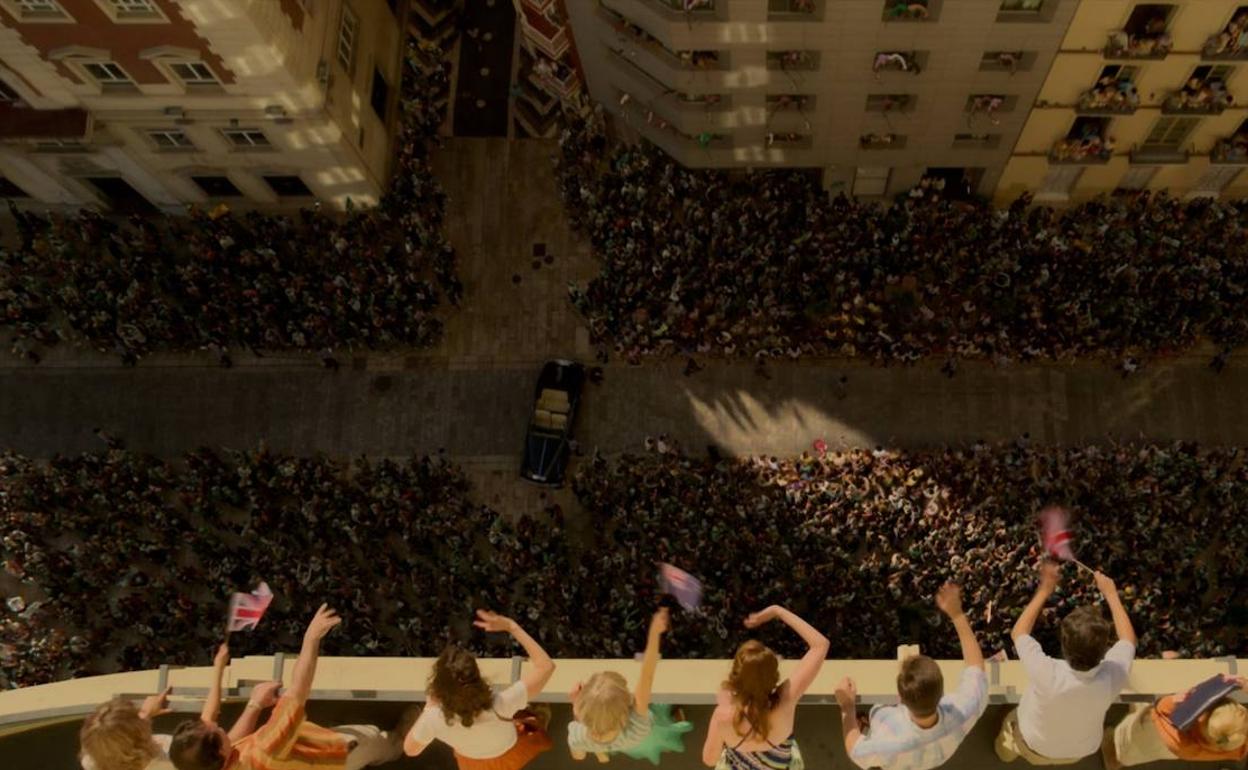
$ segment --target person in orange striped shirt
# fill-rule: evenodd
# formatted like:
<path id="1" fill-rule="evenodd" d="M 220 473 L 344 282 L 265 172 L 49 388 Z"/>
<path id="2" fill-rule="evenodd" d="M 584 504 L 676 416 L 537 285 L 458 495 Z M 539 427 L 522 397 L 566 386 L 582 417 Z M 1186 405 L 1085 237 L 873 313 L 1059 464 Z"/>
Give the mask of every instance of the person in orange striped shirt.
<path id="1" fill-rule="evenodd" d="M 321 640 L 342 621 L 334 611 L 322 604 L 306 630 L 300 655 L 295 665 L 291 687 L 273 703 L 251 701 L 228 733 L 218 725 L 200 720 L 186 721 L 176 729 L 170 749 L 170 758 L 178 770 L 358 770 L 366 766 L 388 762 L 401 757 L 403 730 L 385 731 L 366 725 L 325 728 L 305 720 L 305 708 L 314 678 Z M 268 705 L 275 706 L 269 720 L 261 727 L 256 727 L 260 711 Z"/>

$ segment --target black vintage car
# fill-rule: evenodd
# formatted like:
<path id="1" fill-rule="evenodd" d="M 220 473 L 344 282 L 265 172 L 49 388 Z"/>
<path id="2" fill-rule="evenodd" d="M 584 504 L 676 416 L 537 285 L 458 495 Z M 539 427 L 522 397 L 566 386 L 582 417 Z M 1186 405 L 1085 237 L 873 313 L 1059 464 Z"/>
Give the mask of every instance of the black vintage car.
<path id="1" fill-rule="evenodd" d="M 524 478 L 537 483 L 555 487 L 562 485 L 570 453 L 570 441 L 577 407 L 583 387 L 585 374 L 581 364 L 566 359 L 558 359 L 546 363 L 543 367 L 535 388 L 535 404 L 527 431 L 521 473 Z"/>

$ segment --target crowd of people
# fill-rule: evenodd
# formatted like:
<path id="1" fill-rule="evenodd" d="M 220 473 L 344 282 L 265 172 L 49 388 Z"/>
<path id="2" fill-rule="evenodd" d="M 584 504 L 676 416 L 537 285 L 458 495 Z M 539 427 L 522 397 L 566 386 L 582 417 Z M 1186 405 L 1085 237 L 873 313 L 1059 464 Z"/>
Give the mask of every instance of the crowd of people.
<path id="1" fill-rule="evenodd" d="M 634 361 L 651 354 L 787 357 L 822 354 L 866 357 L 882 363 L 979 358 L 997 362 L 1102 357 L 1119 361 L 1128 370 L 1147 356 L 1188 348 L 1203 339 L 1226 351 L 1248 338 L 1248 255 L 1243 248 L 1248 206 L 1241 201 L 1189 200 L 1141 193 L 1098 200 L 1060 210 L 1034 205 L 1027 194 L 1001 210 L 977 200 L 899 200 L 886 207 L 826 193 L 809 173 L 769 171 L 740 174 L 682 168 L 652 145 L 612 145 L 600 115 L 565 129 L 558 158 L 561 190 L 572 223 L 589 236 L 603 266 L 589 285 L 570 286 L 571 300 L 587 320 L 593 339 Z"/>
<path id="2" fill-rule="evenodd" d="M 82 342 L 132 364 L 151 351 L 209 350 L 228 366 L 230 349 L 323 351 L 341 347 L 427 346 L 439 339 L 441 324 L 436 311 L 444 296 L 456 304 L 462 290 L 455 273 L 455 253 L 441 233 L 446 199 L 427 162 L 442 116 L 432 97 L 448 78 L 440 48 L 413 40 L 404 77 L 396 173 L 378 206 L 334 215 L 312 206 L 292 216 L 191 207 L 188 216 L 133 216 L 124 221 L 88 210 L 65 216 L 12 209 L 19 245 L 0 249 L 0 324 L 14 353 L 38 362 L 41 350 L 60 341 Z"/>
<path id="3" fill-rule="evenodd" d="M 816 449 L 793 458 L 692 459 L 664 440 L 653 451 L 609 462 L 596 455 L 577 472 L 572 486 L 593 524 L 591 534 L 571 536 L 558 505 L 514 521 L 474 502 L 463 473 L 438 457 L 342 466 L 326 460 L 278 456 L 267 451 L 190 453 L 176 465 L 119 449 L 37 463 L 11 454 L 0 460 L 4 534 L 0 550 L 8 581 L 20 581 L 0 619 L 0 681 L 9 688 L 80 675 L 208 660 L 228 595 L 266 581 L 277 597 L 259 633 L 235 635 L 235 651 L 267 652 L 297 643 L 304 609 L 326 599 L 352 610 L 330 652 L 355 655 L 430 655 L 459 630 L 445 623 L 478 607 L 525 606 L 525 618 L 556 657 L 632 657 L 657 596 L 656 561 L 671 562 L 702 578 L 706 592 L 698 616 L 681 620 L 666 645 L 675 657 L 726 657 L 740 608 L 783 601 L 824 629 L 854 628 L 854 634 L 833 634 L 833 658 L 889 658 L 898 642 L 919 642 L 936 657 L 956 651 L 949 639 L 929 633 L 936 618 L 925 601 L 946 579 L 961 582 L 986 646 L 1002 650 L 1041 554 L 1034 513 L 1049 502 L 1060 501 L 1073 510 L 1078 558 L 1115 575 L 1140 627 L 1142 654 L 1218 655 L 1235 649 L 1248 623 L 1242 543 L 1248 538 L 1248 475 L 1239 449 L 1201 449 L 1187 444 L 1040 449 L 1020 442 L 910 452 Z M 1091 587 L 1073 583 L 1052 605 L 1056 613 L 1092 599 Z"/>

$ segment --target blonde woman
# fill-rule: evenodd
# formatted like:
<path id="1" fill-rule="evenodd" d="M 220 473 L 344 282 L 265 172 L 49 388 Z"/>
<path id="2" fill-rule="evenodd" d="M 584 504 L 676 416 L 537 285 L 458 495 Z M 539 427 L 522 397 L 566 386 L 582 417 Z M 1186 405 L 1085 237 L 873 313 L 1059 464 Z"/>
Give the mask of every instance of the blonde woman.
<path id="1" fill-rule="evenodd" d="M 822 666 L 829 648 L 829 640 L 807 622 L 785 608 L 774 605 L 746 617 L 745 626 L 752 629 L 778 619 L 795 631 L 808 644 L 808 650 L 787 680 L 779 681 L 779 657 L 759 641 L 751 640 L 742 644 L 735 655 L 731 672 L 718 694 L 718 705 L 713 714 L 702 756 L 705 765 L 723 770 L 802 770 L 804 763 L 793 736 L 796 707 Z"/>
<path id="2" fill-rule="evenodd" d="M 1188 692 L 1161 698 L 1154 705 L 1136 707 L 1114 728 L 1106 730 L 1102 750 L 1105 765 L 1108 770 L 1162 760 L 1237 762 L 1248 756 L 1248 707 L 1227 698 L 1221 699 L 1199 717 L 1195 724 L 1183 731 L 1177 730 L 1169 719 L 1176 706 L 1184 700 Z M 1242 689 L 1248 692 L 1248 677 L 1227 677 Z"/>
<path id="3" fill-rule="evenodd" d="M 661 636 L 670 629 L 669 611 L 663 607 L 652 616 L 636 692 L 630 692 L 623 676 L 614 672 L 595 673 L 586 683 L 577 683 L 571 694 L 574 719 L 569 725 L 569 747 L 574 759 L 583 760 L 592 752 L 600 762 L 608 762 L 610 754 L 620 753 L 635 759 L 647 759 L 656 766 L 663 751 L 684 752 L 682 735 L 692 730 L 692 724 L 685 721 L 672 722 L 670 705 L 650 703 L 654 677 L 660 655 Z"/>
<path id="4" fill-rule="evenodd" d="M 85 720 L 80 732 L 80 762 L 83 770 L 160 770 L 171 767 L 168 754 L 173 736 L 165 734 L 153 734 L 151 724 L 153 718 L 170 713 L 168 698 L 171 688 L 167 688 L 161 693 L 150 696 L 138 707 L 123 698 L 117 697 L 100 706 Z M 214 724 L 219 713 L 223 672 L 229 660 L 228 645 L 221 644 L 213 658 L 214 680 L 200 717 L 205 721 Z"/>

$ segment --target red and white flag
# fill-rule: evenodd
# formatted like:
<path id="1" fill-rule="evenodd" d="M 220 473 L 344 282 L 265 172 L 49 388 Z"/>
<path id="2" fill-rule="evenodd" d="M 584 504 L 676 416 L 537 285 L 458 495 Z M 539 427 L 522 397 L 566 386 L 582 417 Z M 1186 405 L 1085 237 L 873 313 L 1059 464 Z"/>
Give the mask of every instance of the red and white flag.
<path id="1" fill-rule="evenodd" d="M 695 611 L 700 604 L 702 593 L 702 584 L 698 579 L 687 572 L 670 564 L 659 562 L 659 582 L 661 591 L 670 595 L 687 611 Z"/>
<path id="2" fill-rule="evenodd" d="M 230 633 L 247 629 L 253 629 L 257 626 L 273 599 L 273 595 L 267 583 L 261 582 L 257 588 L 249 593 L 234 593 L 230 599 L 227 623 L 227 632 Z"/>
<path id="3" fill-rule="evenodd" d="M 1045 509 L 1040 512 L 1043 545 L 1048 555 L 1053 558 L 1062 561 L 1074 561 L 1075 557 L 1072 550 L 1072 543 L 1073 537 L 1069 529 L 1069 518 L 1066 509 L 1054 506 Z"/>

